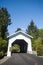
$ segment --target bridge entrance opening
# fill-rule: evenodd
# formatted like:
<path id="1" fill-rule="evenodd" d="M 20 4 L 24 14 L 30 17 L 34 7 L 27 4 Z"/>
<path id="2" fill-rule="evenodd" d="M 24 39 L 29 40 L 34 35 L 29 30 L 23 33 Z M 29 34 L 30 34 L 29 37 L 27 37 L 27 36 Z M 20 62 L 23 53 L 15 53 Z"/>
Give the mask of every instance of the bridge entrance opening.
<path id="1" fill-rule="evenodd" d="M 12 53 L 27 53 L 27 46 L 28 46 L 27 42 L 21 39 L 20 40 L 18 39 L 16 40 L 12 43 Z"/>

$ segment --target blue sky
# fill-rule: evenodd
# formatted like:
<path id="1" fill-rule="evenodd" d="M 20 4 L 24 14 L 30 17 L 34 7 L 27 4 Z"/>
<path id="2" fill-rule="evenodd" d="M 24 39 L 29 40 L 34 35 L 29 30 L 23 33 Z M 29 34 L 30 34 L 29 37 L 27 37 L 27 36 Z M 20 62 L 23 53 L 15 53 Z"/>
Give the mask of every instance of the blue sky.
<path id="1" fill-rule="evenodd" d="M 15 32 L 17 28 L 21 28 L 24 32 L 25 31 L 28 25 L 29 23 L 30 25 L 30 21 L 33 20 L 35 24 L 35 26 L 36 24 L 38 28 L 43 28 L 43 0 L 0 0 L 0 9 L 2 7 L 6 7 L 11 16 L 11 20 L 12 24 L 9 26 L 8 27 L 9 34 L 11 34 Z"/>

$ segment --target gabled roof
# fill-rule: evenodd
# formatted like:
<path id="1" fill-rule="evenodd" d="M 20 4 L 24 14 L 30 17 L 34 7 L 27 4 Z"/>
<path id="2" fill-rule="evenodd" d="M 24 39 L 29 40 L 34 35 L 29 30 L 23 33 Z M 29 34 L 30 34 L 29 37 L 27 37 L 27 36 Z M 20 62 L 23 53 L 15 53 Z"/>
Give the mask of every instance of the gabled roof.
<path id="1" fill-rule="evenodd" d="M 34 38 L 32 36 L 25 33 L 21 31 L 19 31 L 15 33 L 7 37 L 7 38 L 11 38 L 20 34 L 30 38 Z"/>

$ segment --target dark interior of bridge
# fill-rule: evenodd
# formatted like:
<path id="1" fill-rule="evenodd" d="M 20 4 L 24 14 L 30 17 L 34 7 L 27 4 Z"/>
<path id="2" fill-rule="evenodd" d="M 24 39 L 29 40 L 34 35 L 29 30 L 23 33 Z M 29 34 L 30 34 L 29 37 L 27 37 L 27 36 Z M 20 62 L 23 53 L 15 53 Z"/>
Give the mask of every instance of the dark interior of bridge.
<path id="1" fill-rule="evenodd" d="M 20 45 L 19 46 L 20 51 L 19 52 L 15 52 L 13 49 L 12 53 L 26 53 L 27 51 L 27 47 L 28 45 L 26 41 L 25 43 L 25 41 L 21 39 L 21 40 L 18 39 L 16 40 L 12 43 L 12 47 L 13 46 L 16 44 Z"/>

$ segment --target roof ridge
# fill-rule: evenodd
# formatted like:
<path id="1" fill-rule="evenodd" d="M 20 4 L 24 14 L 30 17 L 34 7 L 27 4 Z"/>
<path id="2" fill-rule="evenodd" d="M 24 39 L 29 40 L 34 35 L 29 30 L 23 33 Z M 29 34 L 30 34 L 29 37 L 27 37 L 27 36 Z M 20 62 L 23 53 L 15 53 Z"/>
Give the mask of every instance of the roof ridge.
<path id="1" fill-rule="evenodd" d="M 21 33 L 26 34 L 24 35 L 31 37 L 29 38 L 34 38 L 30 35 L 25 33 L 26 32 L 21 31 L 17 31 L 17 32 L 13 34 L 8 36 L 7 38 L 8 38 L 19 33 Z"/>

